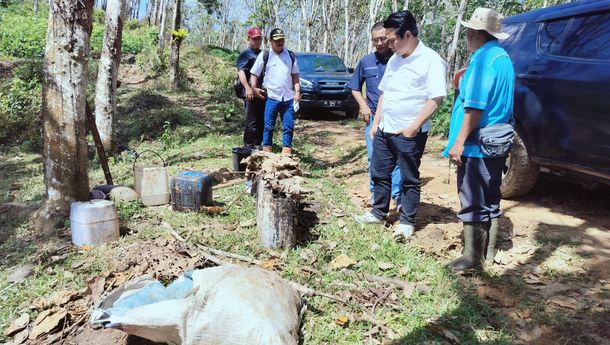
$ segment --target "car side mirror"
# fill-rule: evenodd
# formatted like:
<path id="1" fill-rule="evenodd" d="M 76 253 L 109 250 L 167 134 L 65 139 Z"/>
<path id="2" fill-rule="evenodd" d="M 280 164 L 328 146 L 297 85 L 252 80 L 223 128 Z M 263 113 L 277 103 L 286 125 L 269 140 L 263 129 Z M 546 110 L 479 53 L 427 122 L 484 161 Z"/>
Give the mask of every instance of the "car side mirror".
<path id="1" fill-rule="evenodd" d="M 348 70 L 349 73 L 354 73 L 354 68 L 349 67 Z"/>

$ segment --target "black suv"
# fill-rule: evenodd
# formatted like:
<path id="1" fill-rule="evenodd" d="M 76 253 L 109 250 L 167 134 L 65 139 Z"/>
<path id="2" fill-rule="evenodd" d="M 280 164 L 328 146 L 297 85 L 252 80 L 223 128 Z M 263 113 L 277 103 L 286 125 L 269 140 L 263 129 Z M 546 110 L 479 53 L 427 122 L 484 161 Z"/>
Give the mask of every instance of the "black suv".
<path id="1" fill-rule="evenodd" d="M 610 185 L 610 0 L 584 0 L 533 11 L 509 17 L 504 20 L 503 31 L 512 35 L 501 43 L 510 55 L 514 66 L 516 77 L 514 100 L 514 111 L 517 134 L 514 150 L 507 161 L 507 167 L 502 186 L 503 197 L 512 197 L 525 194 L 534 186 L 540 170 L 572 176 L 592 186 L 602 183 Z"/>
<path id="2" fill-rule="evenodd" d="M 354 117 L 358 115 L 358 105 L 347 85 L 349 83 L 353 69 L 347 68 L 341 59 L 336 55 L 321 53 L 296 53 L 298 63 L 302 97 L 300 104 L 301 109 L 306 112 L 315 109 L 341 110 L 345 112 L 347 117 Z"/>

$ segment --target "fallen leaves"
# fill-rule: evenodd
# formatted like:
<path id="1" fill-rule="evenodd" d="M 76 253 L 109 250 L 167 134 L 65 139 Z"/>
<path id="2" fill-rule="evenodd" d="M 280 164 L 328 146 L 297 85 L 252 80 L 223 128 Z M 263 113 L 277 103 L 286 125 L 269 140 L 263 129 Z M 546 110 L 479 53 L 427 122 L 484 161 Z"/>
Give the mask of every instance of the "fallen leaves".
<path id="1" fill-rule="evenodd" d="M 106 281 L 106 275 L 100 275 L 87 280 L 87 288 L 85 294 L 86 297 L 89 302 L 94 302 L 98 300 L 101 296 L 103 294 Z"/>
<path id="2" fill-rule="evenodd" d="M 357 264 L 357 261 L 344 254 L 341 254 L 338 256 L 333 260 L 329 263 L 329 267 L 334 270 L 338 270 L 346 268 L 348 268 Z"/>
<path id="3" fill-rule="evenodd" d="M 40 335 L 45 334 L 50 332 L 61 324 L 69 313 L 64 309 L 60 309 L 54 312 L 50 310 L 47 310 L 39 314 L 28 337 L 29 339 L 33 340 L 39 337 Z"/>
<path id="4" fill-rule="evenodd" d="M 7 336 L 12 336 L 22 330 L 29 324 L 30 320 L 30 318 L 29 314 L 25 313 L 19 317 L 11 322 L 11 323 L 4 331 L 4 335 Z"/>
<path id="5" fill-rule="evenodd" d="M 279 258 L 275 257 L 273 257 L 269 259 L 263 261 L 261 265 L 262 268 L 268 270 L 274 269 L 274 268 L 279 266 L 280 260 L 279 262 Z"/>
<path id="6" fill-rule="evenodd" d="M 506 292 L 492 287 L 485 286 L 481 286 L 476 289 L 476 294 L 479 298 L 492 300 L 498 304 L 503 307 L 511 307 L 515 305 L 516 301 L 511 297 Z"/>
<path id="7" fill-rule="evenodd" d="M 336 319 L 335 320 L 335 324 L 342 327 L 347 327 L 349 324 L 350 319 L 349 318 L 347 315 L 342 315 L 344 316 L 341 316 Z"/>

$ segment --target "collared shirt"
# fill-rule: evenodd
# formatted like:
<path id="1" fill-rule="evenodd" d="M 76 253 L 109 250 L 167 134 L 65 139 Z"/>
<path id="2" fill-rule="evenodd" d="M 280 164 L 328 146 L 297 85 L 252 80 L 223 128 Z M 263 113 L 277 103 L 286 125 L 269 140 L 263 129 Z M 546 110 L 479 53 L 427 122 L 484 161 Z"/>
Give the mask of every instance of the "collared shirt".
<path id="1" fill-rule="evenodd" d="M 378 102 L 381 95 L 381 92 L 378 87 L 385 72 L 388 61 L 391 55 L 383 56 L 375 52 L 364 56 L 357 66 L 348 85 L 351 90 L 360 91 L 362 90 L 362 86 L 366 81 L 366 98 L 367 104 L 371 110 L 373 115 L 375 114 Z"/>
<path id="2" fill-rule="evenodd" d="M 513 112 L 513 93 L 515 78 L 513 66 L 508 54 L 499 44 L 497 40 L 491 40 L 475 51 L 470 59 L 470 63 L 459 84 L 459 94 L 454 105 L 451 116 L 448 143 L 443 155 L 448 158 L 448 153 L 455 142 L 463 123 L 465 108 L 471 108 L 484 111 L 476 128 L 482 128 L 488 125 L 505 123 L 509 123 Z M 472 157 L 485 157 L 477 144 L 467 142 L 464 146 L 463 156 Z"/>
<path id="3" fill-rule="evenodd" d="M 411 125 L 419 115 L 427 100 L 438 97 L 443 97 L 447 95 L 445 76 L 446 65 L 442 58 L 434 51 L 424 45 L 422 41 L 420 41 L 412 54 L 405 58 L 399 55 L 394 54 L 388 62 L 385 73 L 378 88 L 383 92 L 382 117 L 378 128 L 388 133 L 398 133 Z M 420 129 L 426 133 L 431 125 L 429 120 Z"/>
<path id="4" fill-rule="evenodd" d="M 256 51 L 250 47 L 248 47 L 240 53 L 236 61 L 236 66 L 238 71 L 244 71 L 248 82 L 250 78 L 250 71 L 254 63 L 261 51 L 261 50 Z"/>
<path id="5" fill-rule="evenodd" d="M 272 50 L 269 51 L 269 56 L 264 75 L 263 87 L 267 90 L 267 96 L 272 99 L 278 101 L 287 101 L 293 99 L 295 94 L 292 81 L 292 74 L 299 74 L 298 64 L 295 58 L 294 65 L 287 49 L 283 49 L 281 53 L 277 54 Z M 263 54 L 259 54 L 250 72 L 259 77 L 261 76 L 263 65 Z"/>

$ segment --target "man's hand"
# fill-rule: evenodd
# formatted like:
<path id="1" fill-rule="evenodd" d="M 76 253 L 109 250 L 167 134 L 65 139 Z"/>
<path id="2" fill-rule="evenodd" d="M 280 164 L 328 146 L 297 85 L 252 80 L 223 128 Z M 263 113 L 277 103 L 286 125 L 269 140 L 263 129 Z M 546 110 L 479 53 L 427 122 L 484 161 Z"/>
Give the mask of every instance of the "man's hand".
<path id="1" fill-rule="evenodd" d="M 461 161 L 461 157 L 463 153 L 464 149 L 464 145 L 461 143 L 456 142 L 449 151 L 449 154 L 450 160 L 454 162 L 457 166 L 460 166 L 462 162 Z"/>
<path id="2" fill-rule="evenodd" d="M 298 103 L 299 102 L 301 101 L 301 95 L 300 91 L 297 91 L 295 92 L 294 101 Z"/>
<path id="3" fill-rule="evenodd" d="M 411 127 L 408 127 L 401 132 L 402 135 L 408 138 L 412 138 L 416 137 L 419 131 L 419 128 L 413 126 L 409 126 Z"/>
<path id="4" fill-rule="evenodd" d="M 369 134 L 371 140 L 375 140 L 374 139 L 375 134 L 378 129 L 378 125 L 374 123 L 373 124 L 370 129 Z"/>
<path id="5" fill-rule="evenodd" d="M 360 107 L 359 111 L 360 113 L 363 117 L 363 121 L 367 124 L 369 123 L 372 112 L 368 105 L 363 106 L 365 107 Z"/>
<path id="6" fill-rule="evenodd" d="M 252 101 L 254 97 L 254 93 L 252 89 L 252 88 L 249 87 L 245 89 L 246 98 L 248 101 Z"/>
<path id="7" fill-rule="evenodd" d="M 253 95 L 256 97 L 264 100 L 265 98 L 265 94 L 264 96 L 265 91 L 266 90 L 262 89 L 255 87 L 256 88 L 252 88 L 253 92 Z"/>

